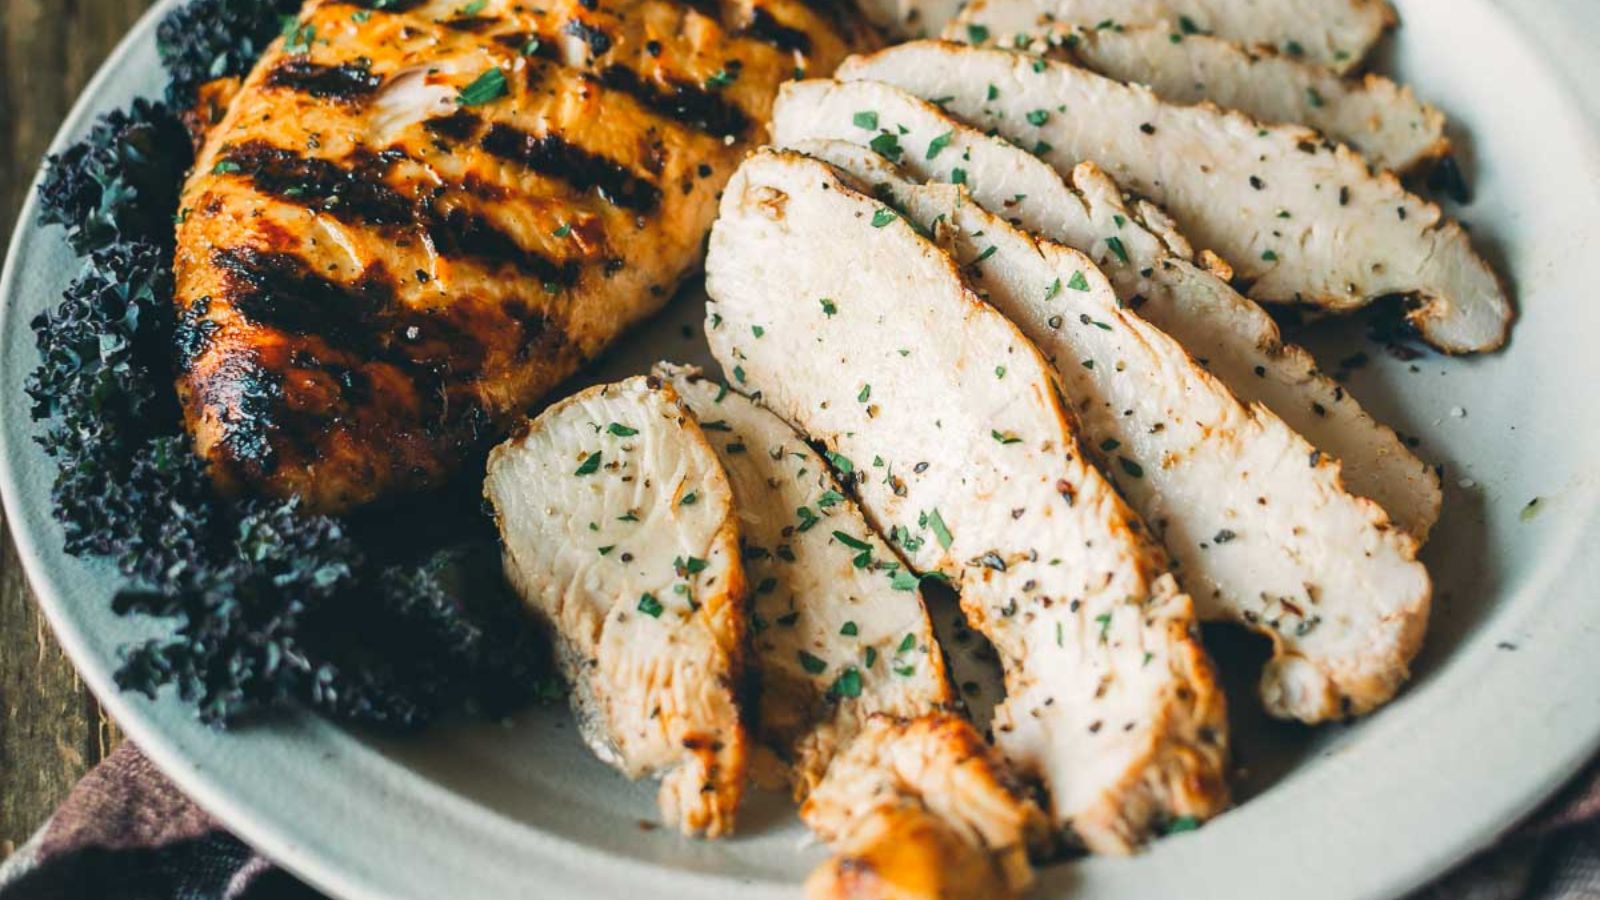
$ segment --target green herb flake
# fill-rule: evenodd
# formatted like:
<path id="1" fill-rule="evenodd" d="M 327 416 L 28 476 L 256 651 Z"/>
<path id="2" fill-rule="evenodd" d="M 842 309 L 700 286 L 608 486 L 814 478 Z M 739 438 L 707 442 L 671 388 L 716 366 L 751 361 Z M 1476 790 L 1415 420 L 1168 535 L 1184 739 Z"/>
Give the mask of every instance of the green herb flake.
<path id="1" fill-rule="evenodd" d="M 1129 476 L 1135 478 L 1142 478 L 1144 473 L 1142 466 L 1135 461 L 1124 456 L 1118 456 L 1119 467 Z"/>
<path id="2" fill-rule="evenodd" d="M 927 149 L 925 159 L 932 160 L 953 141 L 953 130 L 944 133 L 933 138 L 930 142 Z"/>
<path id="3" fill-rule="evenodd" d="M 869 148 L 893 162 L 899 162 L 904 151 L 899 143 L 898 135 L 888 132 L 881 132 L 869 141 Z"/>
<path id="4" fill-rule="evenodd" d="M 1089 284 L 1085 275 L 1082 271 L 1076 271 L 1067 283 L 1067 287 L 1080 292 L 1089 291 Z"/>
<path id="5" fill-rule="evenodd" d="M 758 339 L 762 338 L 765 333 L 765 327 L 758 325 L 753 325 L 751 330 L 754 337 Z"/>
<path id="6" fill-rule="evenodd" d="M 852 549 L 860 551 L 869 551 L 872 549 L 871 545 L 842 531 L 834 530 L 831 535 L 842 544 Z"/>
<path id="7" fill-rule="evenodd" d="M 697 502 L 698 498 L 696 492 L 691 491 L 684 495 L 679 502 L 679 506 L 692 506 Z"/>
<path id="8" fill-rule="evenodd" d="M 863 386 L 857 397 L 858 402 L 865 403 L 870 399 L 871 393 L 871 385 L 868 384 Z"/>
<path id="9" fill-rule="evenodd" d="M 864 665 L 869 669 L 875 664 L 878 654 L 876 647 L 867 646 L 864 652 Z"/>
<path id="10" fill-rule="evenodd" d="M 854 474 L 855 467 L 852 461 L 848 458 L 831 450 L 823 452 L 825 456 L 835 469 L 846 475 Z"/>
<path id="11" fill-rule="evenodd" d="M 969 43 L 976 44 L 981 44 L 989 40 L 990 32 L 986 26 L 980 24 L 968 24 L 966 28 Z"/>
<path id="12" fill-rule="evenodd" d="M 898 215 L 893 211 L 887 208 L 880 207 L 875 211 L 871 220 L 872 227 L 877 228 L 883 228 L 897 219 Z"/>
<path id="13" fill-rule="evenodd" d="M 601 462 L 601 453 L 597 451 L 588 455 L 574 472 L 574 476 L 584 476 L 592 474 L 599 469 Z"/>
<path id="14" fill-rule="evenodd" d="M 1194 831 L 1200 827 L 1200 822 L 1195 816 L 1180 816 L 1170 821 L 1164 831 L 1164 835 L 1170 835 Z"/>
<path id="15" fill-rule="evenodd" d="M 1542 510 L 1543 498 L 1535 496 L 1522 509 L 1519 516 L 1521 522 L 1531 522 Z"/>
<path id="16" fill-rule="evenodd" d="M 551 233 L 555 238 L 564 238 L 569 236 L 572 231 L 572 227 L 570 223 L 563 223 Z"/>
<path id="17" fill-rule="evenodd" d="M 825 509 L 830 508 L 844 501 L 844 496 L 836 490 L 830 489 L 819 496 L 816 502 L 817 507 Z"/>
<path id="18" fill-rule="evenodd" d="M 1022 439 L 1009 432 L 1003 432 L 996 430 L 992 430 L 991 435 L 994 440 L 1003 445 L 1009 445 L 1022 442 Z"/>
<path id="19" fill-rule="evenodd" d="M 912 633 L 907 633 L 897 647 L 896 654 L 904 654 L 914 649 L 916 645 L 915 635 Z"/>
<path id="20" fill-rule="evenodd" d="M 503 71 L 498 68 L 491 67 L 478 76 L 475 80 L 461 90 L 456 99 L 461 106 L 473 106 L 485 104 L 508 94 L 507 80 Z"/>
<path id="21" fill-rule="evenodd" d="M 819 303 L 821 309 L 827 317 L 832 317 L 837 314 L 838 310 L 836 303 L 830 298 L 820 298 Z"/>
<path id="22" fill-rule="evenodd" d="M 859 671 L 853 666 L 847 668 L 838 676 L 829 689 L 829 694 L 836 697 L 851 698 L 859 697 L 862 691 L 862 679 Z"/>
<path id="23" fill-rule="evenodd" d="M 949 549 L 953 542 L 953 538 L 942 518 L 939 510 L 935 508 L 926 514 L 926 524 L 934 533 L 936 538 L 944 549 Z"/>
<path id="24" fill-rule="evenodd" d="M 857 623 L 853 621 L 846 621 L 841 627 L 839 633 L 844 636 L 857 636 L 859 632 Z"/>
<path id="25" fill-rule="evenodd" d="M 1107 246 L 1118 258 L 1122 262 L 1126 264 L 1131 260 L 1120 238 L 1113 236 L 1106 239 Z"/>
<path id="26" fill-rule="evenodd" d="M 950 177 L 951 184 L 963 185 L 967 184 L 967 171 L 963 168 L 957 167 L 952 169 Z"/>
<path id="27" fill-rule="evenodd" d="M 1276 262 L 1279 258 L 1275 251 L 1268 249 L 1261 254 L 1261 259 L 1270 262 Z"/>
<path id="28" fill-rule="evenodd" d="M 1056 278 L 1046 290 L 1044 299 L 1047 301 L 1051 300 L 1058 296 L 1062 288 L 1062 283 L 1060 278 Z"/>
<path id="29" fill-rule="evenodd" d="M 852 121 L 856 127 L 868 130 L 876 130 L 878 127 L 879 119 L 877 111 L 860 111 L 853 114 Z"/>
<path id="30" fill-rule="evenodd" d="M 664 610 L 664 606 L 651 593 L 645 593 L 641 596 L 637 606 L 637 610 L 644 614 L 658 619 Z"/>
<path id="31" fill-rule="evenodd" d="M 896 569 L 891 575 L 891 589 L 899 591 L 913 591 L 918 587 L 920 579 L 910 572 L 904 569 Z"/>
<path id="32" fill-rule="evenodd" d="M 236 162 L 229 160 L 223 160 L 216 163 L 211 170 L 212 174 L 229 174 L 241 171 L 241 166 Z"/>
<path id="33" fill-rule="evenodd" d="M 1100 626 L 1100 633 L 1099 637 L 1102 643 L 1107 641 L 1112 617 L 1110 613 L 1102 613 L 1093 618 Z"/>
<path id="34" fill-rule="evenodd" d="M 820 674 L 827 669 L 827 663 L 820 658 L 804 650 L 798 650 L 798 657 L 803 668 L 806 672 L 813 675 Z"/>
<path id="35" fill-rule="evenodd" d="M 1050 114 L 1047 110 L 1037 109 L 1028 112 L 1025 117 L 1029 124 L 1038 127 L 1045 125 L 1049 121 Z"/>
<path id="36" fill-rule="evenodd" d="M 612 422 L 607 427 L 607 432 L 612 435 L 620 437 L 630 437 L 639 434 L 638 430 L 617 422 Z"/>
<path id="37" fill-rule="evenodd" d="M 615 549 L 615 545 L 608 545 L 597 548 L 600 556 L 607 556 Z"/>

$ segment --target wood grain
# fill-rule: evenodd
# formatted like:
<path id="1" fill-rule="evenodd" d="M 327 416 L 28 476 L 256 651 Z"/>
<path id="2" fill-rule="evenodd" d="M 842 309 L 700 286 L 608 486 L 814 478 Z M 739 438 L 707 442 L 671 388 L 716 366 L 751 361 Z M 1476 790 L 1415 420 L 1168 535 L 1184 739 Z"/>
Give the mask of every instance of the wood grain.
<path id="1" fill-rule="evenodd" d="M 77 677 L 49 631 L 28 588 L 5 523 L 0 521 L 0 736 L 0 860 L 6 856 L 43 822 L 73 784 L 120 740 L 116 732 Z M 0 240 L 8 240 L 18 211 L 43 152 L 77 94 L 112 48 L 148 5 L 147 0 L 0 0 L 0 207 Z"/>

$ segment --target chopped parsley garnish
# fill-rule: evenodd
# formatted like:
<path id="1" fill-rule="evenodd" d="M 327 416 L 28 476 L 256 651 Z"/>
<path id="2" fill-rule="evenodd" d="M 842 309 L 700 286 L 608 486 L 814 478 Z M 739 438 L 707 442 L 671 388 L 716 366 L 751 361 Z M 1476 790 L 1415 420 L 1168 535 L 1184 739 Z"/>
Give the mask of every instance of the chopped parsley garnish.
<path id="1" fill-rule="evenodd" d="M 574 472 L 574 476 L 584 476 L 592 474 L 598 470 L 601 463 L 601 453 L 597 451 L 587 456 L 580 465 Z"/>
<path id="2" fill-rule="evenodd" d="M 830 508 L 844 501 L 844 496 L 836 490 L 829 489 L 817 498 L 816 505 L 820 508 L 825 509 Z"/>
<path id="3" fill-rule="evenodd" d="M 991 435 L 994 440 L 1003 445 L 1007 445 L 1019 443 L 1023 440 L 1010 432 L 1001 432 L 997 430 L 992 430 Z"/>
<path id="4" fill-rule="evenodd" d="M 1037 109 L 1027 113 L 1025 117 L 1028 123 L 1037 127 L 1042 126 L 1048 122 L 1050 115 L 1047 110 Z"/>
<path id="5" fill-rule="evenodd" d="M 825 451 L 824 454 L 833 467 L 843 474 L 848 475 L 853 474 L 855 470 L 855 466 L 849 458 L 837 453 L 833 451 Z"/>
<path id="6" fill-rule="evenodd" d="M 881 207 L 874 212 L 871 222 L 872 227 L 877 228 L 881 228 L 886 226 L 896 220 L 898 216 L 895 212 L 887 208 Z"/>
<path id="7" fill-rule="evenodd" d="M 800 520 L 800 524 L 797 526 L 799 531 L 804 532 L 815 526 L 820 519 L 817 514 L 808 507 L 803 506 L 796 509 L 796 513 Z"/>
<path id="8" fill-rule="evenodd" d="M 926 153 L 926 160 L 933 160 L 937 155 L 949 145 L 953 139 L 953 129 L 937 136 L 930 141 Z"/>
<path id="9" fill-rule="evenodd" d="M 1101 451 L 1108 453 L 1115 450 L 1121 446 L 1120 440 L 1112 438 L 1108 438 L 1101 442 L 1100 447 Z"/>
<path id="10" fill-rule="evenodd" d="M 226 174 L 241 172 L 241 166 L 236 162 L 229 160 L 223 160 L 216 163 L 212 170 L 212 174 Z"/>
<path id="11" fill-rule="evenodd" d="M 636 436 L 639 432 L 635 429 L 617 422 L 613 422 L 608 425 L 607 430 L 611 435 L 622 437 Z"/>
<path id="12" fill-rule="evenodd" d="M 891 575 L 891 588 L 900 591 L 911 591 L 916 589 L 920 582 L 919 578 L 905 569 L 896 569 Z"/>
<path id="13" fill-rule="evenodd" d="M 1128 263 L 1130 259 L 1128 254 L 1120 238 L 1113 236 L 1106 239 L 1108 248 L 1124 263 Z"/>
<path id="14" fill-rule="evenodd" d="M 1076 271 L 1067 283 L 1067 287 L 1080 292 L 1089 290 L 1089 285 L 1087 279 L 1082 271 Z"/>
<path id="15" fill-rule="evenodd" d="M 882 132 L 869 140 L 869 148 L 893 162 L 899 162 L 903 152 L 897 135 L 889 132 Z"/>
<path id="16" fill-rule="evenodd" d="M 736 365 L 733 370 L 735 380 L 742 384 L 746 382 L 746 376 L 745 372 L 741 366 Z"/>
<path id="17" fill-rule="evenodd" d="M 957 167 L 952 169 L 950 179 L 952 184 L 962 185 L 967 184 L 967 171 L 963 168 Z"/>
<path id="18" fill-rule="evenodd" d="M 916 644 L 915 635 L 912 633 L 907 633 L 897 647 L 896 654 L 903 654 L 910 651 L 915 648 Z"/>
<path id="19" fill-rule="evenodd" d="M 1275 251 L 1268 249 L 1261 254 L 1261 259 L 1270 262 L 1274 262 L 1278 260 L 1278 256 Z"/>
<path id="20" fill-rule="evenodd" d="M 802 666 L 806 672 L 814 675 L 822 673 L 827 667 L 827 663 L 820 658 L 802 649 L 798 651 L 798 657 Z"/>
<path id="21" fill-rule="evenodd" d="M 875 664 L 878 653 L 875 647 L 867 646 L 864 652 L 864 663 L 866 667 L 870 669 Z"/>
<path id="22" fill-rule="evenodd" d="M 463 106 L 473 106 L 488 103 L 507 94 L 508 90 L 505 74 L 498 68 L 490 67 L 457 94 L 457 103 Z"/>
<path id="23" fill-rule="evenodd" d="M 1129 476 L 1135 478 L 1142 478 L 1144 473 L 1142 466 L 1135 461 L 1124 456 L 1119 456 L 1118 461 L 1120 468 Z"/>
<path id="24" fill-rule="evenodd" d="M 1170 835 L 1193 831 L 1200 827 L 1200 822 L 1196 817 L 1190 816 L 1181 816 L 1173 819 L 1166 827 L 1163 834 Z"/>
<path id="25" fill-rule="evenodd" d="M 765 333 L 764 327 L 759 325 L 752 325 L 752 333 L 755 338 L 759 339 L 763 337 Z"/>
<path id="26" fill-rule="evenodd" d="M 608 545 L 597 548 L 599 555 L 604 556 L 608 555 L 615 549 L 615 545 Z"/>
<path id="27" fill-rule="evenodd" d="M 1004 365 L 996 366 L 994 373 L 997 379 L 998 380 L 1003 379 L 1008 371 Z"/>
<path id="28" fill-rule="evenodd" d="M 1054 299 L 1060 292 L 1062 288 L 1062 283 L 1060 278 L 1056 278 L 1047 288 L 1044 299 L 1047 301 Z"/>
<path id="29" fill-rule="evenodd" d="M 990 35 L 990 31 L 986 26 L 979 24 L 970 24 L 965 27 L 970 44 L 981 44 L 988 40 Z"/>
<path id="30" fill-rule="evenodd" d="M 1110 625 L 1112 617 L 1110 613 L 1103 613 L 1094 617 L 1094 619 L 1100 626 L 1100 641 L 1105 642 L 1108 638 Z"/>
<path id="31" fill-rule="evenodd" d="M 565 222 L 552 232 L 553 237 L 564 238 L 570 235 L 572 231 L 572 227 L 570 223 Z"/>
<path id="32" fill-rule="evenodd" d="M 820 306 L 825 315 L 829 317 L 836 315 L 838 311 L 836 303 L 831 298 L 821 298 L 819 301 Z"/>
<path id="33" fill-rule="evenodd" d="M 679 504 L 681 506 L 690 506 L 695 504 L 698 499 L 696 492 L 691 491 L 687 493 L 680 499 Z"/>
<path id="34" fill-rule="evenodd" d="M 865 403 L 870 399 L 871 393 L 871 385 L 868 384 L 863 386 L 857 397 L 858 402 Z"/>
<path id="35" fill-rule="evenodd" d="M 847 668 L 838 676 L 829 689 L 830 694 L 837 697 L 854 698 L 860 696 L 862 689 L 862 681 L 860 673 L 854 666 Z"/>
<path id="36" fill-rule="evenodd" d="M 931 529 L 942 547 L 948 550 L 953 541 L 952 535 L 947 528 L 938 509 L 934 509 L 922 515 L 920 524 Z"/>
<path id="37" fill-rule="evenodd" d="M 724 68 L 714 73 L 705 80 L 705 87 L 709 89 L 719 89 L 725 87 L 733 82 L 737 77 L 737 71 Z"/>
<path id="38" fill-rule="evenodd" d="M 871 545 L 842 531 L 834 530 L 831 535 L 842 544 L 852 549 L 860 551 L 869 551 L 872 549 Z"/>
<path id="39" fill-rule="evenodd" d="M 637 605 L 637 611 L 658 619 L 664 610 L 664 606 L 650 593 L 644 593 L 641 597 Z"/>
<path id="40" fill-rule="evenodd" d="M 839 633 L 844 636 L 857 636 L 859 632 L 857 623 L 853 621 L 847 621 L 842 625 Z"/>
<path id="41" fill-rule="evenodd" d="M 853 124 L 857 127 L 868 130 L 877 130 L 879 120 L 878 113 L 874 111 L 861 111 L 855 113 L 852 119 Z"/>

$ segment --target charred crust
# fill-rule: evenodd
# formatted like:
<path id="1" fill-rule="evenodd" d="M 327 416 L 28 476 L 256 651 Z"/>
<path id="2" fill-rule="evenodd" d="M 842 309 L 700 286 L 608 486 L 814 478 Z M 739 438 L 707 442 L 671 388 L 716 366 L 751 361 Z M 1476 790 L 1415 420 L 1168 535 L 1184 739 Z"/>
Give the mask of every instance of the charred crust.
<path id="1" fill-rule="evenodd" d="M 300 56 L 284 58 L 269 71 L 266 77 L 267 85 L 291 90 L 324 99 L 329 99 L 344 103 L 354 103 L 363 100 L 375 91 L 382 82 L 382 77 L 372 73 L 366 64 L 350 63 L 330 66 L 312 62 Z"/>
<path id="2" fill-rule="evenodd" d="M 809 35 L 804 31 L 782 24 L 763 6 L 755 6 L 752 11 L 750 20 L 741 33 L 744 35 L 769 44 L 781 50 L 807 55 L 811 50 L 812 44 Z"/>
<path id="3" fill-rule="evenodd" d="M 546 176 L 563 180 L 579 190 L 595 190 L 609 202 L 642 213 L 653 212 L 661 202 L 661 190 L 619 163 L 577 147 L 556 134 L 536 135 L 502 123 L 494 123 L 481 140 L 481 147 L 492 155 L 518 164 Z"/>
<path id="4" fill-rule="evenodd" d="M 614 65 L 600 73 L 599 80 L 604 87 L 627 94 L 651 111 L 673 120 L 719 137 L 743 135 L 749 128 L 749 119 L 737 106 L 697 85 L 680 82 L 647 82 L 631 69 Z"/>

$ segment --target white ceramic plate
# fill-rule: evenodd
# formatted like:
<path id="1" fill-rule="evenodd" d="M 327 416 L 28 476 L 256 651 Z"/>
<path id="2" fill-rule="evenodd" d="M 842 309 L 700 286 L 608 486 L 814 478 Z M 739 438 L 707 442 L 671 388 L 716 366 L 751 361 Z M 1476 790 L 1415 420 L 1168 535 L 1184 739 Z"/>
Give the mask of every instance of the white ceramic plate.
<path id="1" fill-rule="evenodd" d="M 1261 720 L 1244 676 L 1232 692 L 1242 806 L 1197 832 L 1159 842 L 1138 859 L 1090 859 L 1044 869 L 1038 897 L 1352 898 L 1400 895 L 1488 842 L 1567 778 L 1600 744 L 1600 453 L 1600 316 L 1595 273 L 1600 248 L 1600 4 L 1592 0 L 1405 0 L 1389 66 L 1452 115 L 1479 198 L 1463 211 L 1478 244 L 1512 280 L 1522 313 L 1509 351 L 1485 359 L 1419 359 L 1416 371 L 1377 352 L 1351 385 L 1377 415 L 1422 439 L 1421 453 L 1446 467 L 1445 515 L 1425 555 L 1437 584 L 1436 618 L 1414 682 L 1397 702 L 1363 723 L 1314 731 Z M 57 296 L 77 268 L 56 230 L 36 228 L 31 201 L 13 239 L 0 291 L 0 486 L 25 567 L 57 634 L 94 692 L 131 736 L 169 776 L 239 835 L 315 885 L 346 898 L 796 897 L 803 874 L 822 857 L 780 797 L 762 797 L 749 810 L 737 839 L 705 844 L 639 825 L 654 818 L 652 786 L 626 784 L 583 751 L 562 709 L 533 710 L 509 724 L 446 729 L 404 742 L 379 741 L 312 718 L 222 735 L 196 724 L 181 703 L 122 694 L 111 683 L 118 644 L 152 632 L 150 623 L 120 620 L 107 607 L 115 582 L 109 568 L 65 557 L 47 505 L 51 465 L 33 445 L 21 382 L 36 361 L 27 320 Z M 161 89 L 153 31 L 173 2 L 161 2 L 139 23 L 95 78 L 63 127 L 55 148 L 84 132 L 95 114 Z M 691 289 L 653 326 L 610 356 L 600 375 L 635 373 L 657 358 L 699 359 L 699 294 Z M 1326 366 L 1363 344 L 1353 326 L 1312 341 Z M 1531 520 L 1521 513 L 1533 497 L 1543 498 Z"/>

